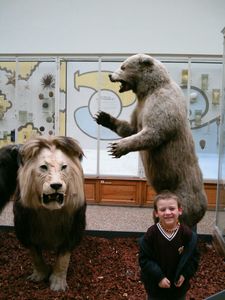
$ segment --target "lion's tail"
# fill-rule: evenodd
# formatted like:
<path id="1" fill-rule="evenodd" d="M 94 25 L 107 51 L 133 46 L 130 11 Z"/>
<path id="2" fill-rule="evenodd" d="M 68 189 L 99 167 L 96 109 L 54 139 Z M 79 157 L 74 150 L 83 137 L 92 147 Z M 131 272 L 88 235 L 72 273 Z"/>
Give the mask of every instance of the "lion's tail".
<path id="1" fill-rule="evenodd" d="M 9 145 L 2 147 L 0 150 L 0 213 L 4 207 L 14 193 L 16 188 L 17 180 L 17 173 L 19 166 L 19 151 L 20 145 Z"/>

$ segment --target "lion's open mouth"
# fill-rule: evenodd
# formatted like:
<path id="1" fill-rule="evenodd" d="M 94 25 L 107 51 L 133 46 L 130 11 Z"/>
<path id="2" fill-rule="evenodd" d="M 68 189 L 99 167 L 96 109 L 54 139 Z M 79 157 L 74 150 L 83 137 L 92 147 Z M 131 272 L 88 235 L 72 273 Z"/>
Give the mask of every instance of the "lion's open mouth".
<path id="1" fill-rule="evenodd" d="M 43 203 L 45 204 L 49 204 L 51 202 L 56 202 L 60 204 L 62 204 L 64 200 L 64 195 L 60 193 L 54 193 L 50 194 L 43 194 Z"/>

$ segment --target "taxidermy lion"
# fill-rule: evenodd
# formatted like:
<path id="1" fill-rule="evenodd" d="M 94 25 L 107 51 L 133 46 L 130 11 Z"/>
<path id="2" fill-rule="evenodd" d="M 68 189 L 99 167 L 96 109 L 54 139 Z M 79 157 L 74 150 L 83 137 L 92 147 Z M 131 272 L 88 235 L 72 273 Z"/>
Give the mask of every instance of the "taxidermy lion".
<path id="1" fill-rule="evenodd" d="M 95 118 L 97 123 L 112 130 L 123 138 L 112 143 L 109 151 L 113 157 L 118 158 L 132 151 L 140 151 L 141 156 L 147 179 L 149 183 L 155 190 L 158 193 L 166 189 L 176 193 L 182 200 L 183 213 L 182 217 L 184 222 L 191 227 L 197 224 L 203 217 L 207 206 L 207 200 L 204 188 L 202 175 L 195 152 L 194 144 L 191 132 L 187 118 L 187 110 L 184 96 L 180 88 L 170 77 L 164 65 L 159 61 L 150 56 L 143 54 L 137 54 L 130 57 L 123 62 L 119 69 L 109 75 L 111 81 L 121 83 L 119 92 L 125 92 L 131 90 L 137 95 L 137 105 L 132 115 L 130 124 L 129 122 L 117 119 L 105 112 L 99 111 Z"/>
<path id="2" fill-rule="evenodd" d="M 85 218 L 86 204 L 84 192 L 84 188 L 83 171 L 81 165 L 81 161 L 83 154 L 82 150 L 78 144 L 74 139 L 67 137 L 54 137 L 50 138 L 38 137 L 18 146 L 7 146 L 0 149 L 0 195 L 1 207 L 2 209 L 13 193 L 14 203 L 14 220 L 16 236 L 23 245 L 30 250 L 33 266 L 33 272 L 28 278 L 33 281 L 41 281 L 49 278 L 50 284 L 50 288 L 55 291 L 64 290 L 67 288 L 66 276 L 72 250 L 80 243 L 85 227 Z M 54 250 L 57 254 L 55 265 L 51 268 L 45 262 L 42 255 L 42 250 Z M 16 182 L 17 173 L 18 177 Z"/>

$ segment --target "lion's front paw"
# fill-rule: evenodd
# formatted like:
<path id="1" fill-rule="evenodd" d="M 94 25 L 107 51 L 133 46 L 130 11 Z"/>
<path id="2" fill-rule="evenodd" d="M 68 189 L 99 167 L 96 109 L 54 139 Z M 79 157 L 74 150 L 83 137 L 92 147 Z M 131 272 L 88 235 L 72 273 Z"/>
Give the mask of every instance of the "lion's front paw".
<path id="1" fill-rule="evenodd" d="M 95 118 L 94 118 L 97 123 L 97 124 L 101 125 L 105 127 L 108 127 L 111 121 L 111 119 L 110 114 L 106 113 L 102 111 L 100 111 L 96 114 Z"/>
<path id="2" fill-rule="evenodd" d="M 66 281 L 66 277 L 65 276 L 61 276 L 53 274 L 52 274 L 49 279 L 50 283 L 50 289 L 54 291 L 65 291 L 68 286 Z"/>
<path id="3" fill-rule="evenodd" d="M 114 142 L 110 144 L 108 148 L 109 148 L 108 152 L 109 152 L 111 156 L 115 158 L 119 158 L 123 155 L 127 154 L 128 153 L 123 147 L 121 142 Z"/>
<path id="4" fill-rule="evenodd" d="M 32 281 L 35 282 L 39 282 L 48 278 L 49 274 L 49 270 L 47 270 L 44 272 L 39 271 L 35 270 L 33 270 L 33 272 L 29 277 L 28 275 L 27 279 Z"/>

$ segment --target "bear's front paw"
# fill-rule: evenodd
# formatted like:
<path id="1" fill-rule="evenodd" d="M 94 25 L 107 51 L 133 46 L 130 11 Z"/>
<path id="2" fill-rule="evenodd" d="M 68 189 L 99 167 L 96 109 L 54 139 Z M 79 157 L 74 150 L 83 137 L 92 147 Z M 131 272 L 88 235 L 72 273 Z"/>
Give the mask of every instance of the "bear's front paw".
<path id="1" fill-rule="evenodd" d="M 127 154 L 129 152 L 127 151 L 123 148 L 121 143 L 119 142 L 114 142 L 112 143 L 108 146 L 109 151 L 108 149 L 108 151 L 113 158 L 119 158 L 123 155 Z"/>
<path id="2" fill-rule="evenodd" d="M 101 125 L 105 127 L 109 127 L 110 123 L 111 123 L 111 119 L 110 114 L 106 113 L 102 111 L 100 111 L 96 114 L 95 118 L 94 118 L 97 123 L 97 124 Z"/>

